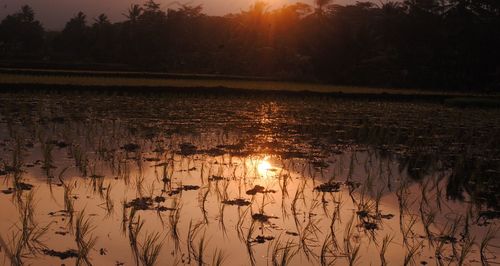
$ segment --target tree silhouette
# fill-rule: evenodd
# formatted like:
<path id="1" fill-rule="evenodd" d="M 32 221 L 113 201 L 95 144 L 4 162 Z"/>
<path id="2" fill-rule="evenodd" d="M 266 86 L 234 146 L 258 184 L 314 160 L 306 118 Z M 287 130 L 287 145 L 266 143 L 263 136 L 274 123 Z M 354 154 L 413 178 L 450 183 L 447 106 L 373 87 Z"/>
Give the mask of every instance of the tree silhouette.
<path id="1" fill-rule="evenodd" d="M 111 24 L 108 17 L 104 14 L 100 14 L 94 21 L 95 21 L 94 26 L 99 26 L 99 27 L 111 25 Z"/>
<path id="2" fill-rule="evenodd" d="M 334 0 L 314 0 L 316 7 L 315 13 L 318 15 L 323 15 L 325 10 L 333 1 Z"/>
<path id="3" fill-rule="evenodd" d="M 202 6 L 178 4 L 165 9 L 157 2 L 150 0 L 141 5 L 133 4 L 125 12 L 125 20 L 113 23 L 103 14 L 95 18 L 89 27 L 85 14 L 80 12 L 68 21 L 61 32 L 45 33 L 31 8 L 27 6 L 3 19 L 0 25 L 0 55 L 3 59 L 50 58 L 55 62 L 85 62 L 97 65 L 121 64 L 124 69 L 199 73 L 231 74 L 257 76 L 268 76 L 298 80 L 311 80 L 338 84 L 453 89 L 500 89 L 500 2 L 496 0 L 412 0 L 380 2 L 360 2 L 348 5 L 333 4 L 332 0 L 317 0 L 312 7 L 301 2 L 273 9 L 265 2 L 257 1 L 246 10 L 224 16 L 204 15 Z"/>
<path id="4" fill-rule="evenodd" d="M 142 13 L 143 10 L 141 6 L 137 4 L 132 4 L 128 10 L 127 14 L 124 14 L 124 15 L 128 20 L 129 22 L 133 23 L 137 22 L 138 19 Z"/>
<path id="5" fill-rule="evenodd" d="M 166 57 L 167 41 L 167 16 L 165 12 L 161 10 L 161 5 L 151 0 L 145 3 L 142 7 L 134 4 L 130 7 L 126 16 L 128 20 L 120 26 L 120 46 L 118 50 L 120 51 L 122 60 L 125 62 L 140 66 L 145 69 L 161 66 Z"/>
<path id="6" fill-rule="evenodd" d="M 35 14 L 33 10 L 30 6 L 26 5 L 21 7 L 20 11 L 11 15 L 8 15 L 0 24 L 0 56 L 4 58 L 15 57 L 38 57 L 43 50 L 44 40 L 44 31 L 39 21 L 35 20 Z"/>
<path id="7" fill-rule="evenodd" d="M 84 59 L 88 56 L 89 50 L 89 29 L 87 25 L 87 20 L 86 16 L 83 12 L 79 12 L 72 18 L 66 23 L 65 27 L 59 36 L 55 39 L 55 49 L 60 52 L 64 54 L 73 58 Z"/>
<path id="8" fill-rule="evenodd" d="M 93 24 L 89 30 L 89 46 L 90 52 L 92 57 L 100 61 L 110 61 L 114 59 L 117 55 L 115 55 L 114 47 L 117 40 L 117 34 L 115 28 L 111 23 L 108 18 L 106 14 L 102 14 L 95 18 Z"/>
<path id="9" fill-rule="evenodd" d="M 144 5 L 145 11 L 148 12 L 158 12 L 160 9 L 160 4 L 155 2 L 152 0 L 148 0 Z"/>
<path id="10" fill-rule="evenodd" d="M 25 22 L 30 23 L 34 22 L 34 19 L 35 15 L 33 10 L 30 6 L 26 5 L 25 5 L 21 7 L 21 11 L 19 14 L 19 15 L 21 22 Z"/>

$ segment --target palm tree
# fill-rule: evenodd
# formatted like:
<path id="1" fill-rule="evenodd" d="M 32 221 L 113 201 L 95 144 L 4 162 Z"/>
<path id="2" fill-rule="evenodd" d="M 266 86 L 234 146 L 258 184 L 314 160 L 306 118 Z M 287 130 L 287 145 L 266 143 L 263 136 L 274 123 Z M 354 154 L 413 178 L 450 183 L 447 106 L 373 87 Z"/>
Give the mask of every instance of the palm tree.
<path id="1" fill-rule="evenodd" d="M 321 15 L 324 13 L 324 9 L 330 5 L 334 1 L 332 0 L 315 0 L 316 8 L 316 14 Z"/>
<path id="2" fill-rule="evenodd" d="M 95 19 L 94 20 L 96 25 L 109 25 L 110 23 L 109 19 L 108 19 L 107 15 L 105 15 L 104 13 L 100 15 Z"/>
<path id="3" fill-rule="evenodd" d="M 20 16 L 22 17 L 22 21 L 25 22 L 33 22 L 34 20 L 34 13 L 33 9 L 29 6 L 27 5 L 23 5 L 21 9 Z"/>
<path id="4" fill-rule="evenodd" d="M 86 15 L 82 12 L 80 11 L 76 16 L 71 19 L 70 20 L 67 25 L 72 26 L 74 26 L 80 28 L 84 28 L 86 25 Z"/>
<path id="5" fill-rule="evenodd" d="M 148 11 L 155 12 L 159 10 L 160 10 L 160 4 L 157 3 L 152 0 L 148 0 L 144 5 L 144 6 L 147 12 Z"/>
<path id="6" fill-rule="evenodd" d="M 141 6 L 137 4 L 132 4 L 129 9 L 128 8 L 127 14 L 123 14 L 129 21 L 135 23 L 138 19 L 142 13 L 143 10 Z"/>

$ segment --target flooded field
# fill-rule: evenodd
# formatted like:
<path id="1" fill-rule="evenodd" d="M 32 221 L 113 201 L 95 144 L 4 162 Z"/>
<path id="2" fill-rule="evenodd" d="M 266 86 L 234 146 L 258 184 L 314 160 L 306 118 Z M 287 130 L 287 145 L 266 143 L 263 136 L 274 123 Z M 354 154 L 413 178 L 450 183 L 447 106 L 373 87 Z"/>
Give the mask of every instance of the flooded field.
<path id="1" fill-rule="evenodd" d="M 6 265 L 381 265 L 495 265 L 500 263 L 500 232 L 500 109 L 464 109 L 449 107 L 439 103 L 336 99 L 328 96 L 307 96 L 167 93 L 158 96 L 86 94 L 82 93 L 45 94 L 27 93 L 7 94 L 0 94 L 0 203 L 0 261 Z"/>

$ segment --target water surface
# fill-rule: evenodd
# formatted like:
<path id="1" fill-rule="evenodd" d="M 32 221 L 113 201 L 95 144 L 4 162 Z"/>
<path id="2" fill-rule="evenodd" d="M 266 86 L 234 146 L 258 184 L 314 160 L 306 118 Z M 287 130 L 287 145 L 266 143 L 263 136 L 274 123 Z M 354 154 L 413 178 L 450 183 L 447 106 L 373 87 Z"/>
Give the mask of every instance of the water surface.
<path id="1" fill-rule="evenodd" d="M 2 180 L 0 233 L 3 243 L 0 255 L 4 263 L 22 263 L 36 265 L 149 265 L 217 264 L 230 265 L 329 265 L 428 264 L 432 265 L 498 263 L 499 245 L 498 234 L 500 167 L 500 110 L 452 108 L 438 103 L 338 99 L 326 96 L 292 96 L 274 95 L 165 93 L 157 96 L 70 93 L 54 94 L 18 93 L 0 95 L 0 172 Z"/>

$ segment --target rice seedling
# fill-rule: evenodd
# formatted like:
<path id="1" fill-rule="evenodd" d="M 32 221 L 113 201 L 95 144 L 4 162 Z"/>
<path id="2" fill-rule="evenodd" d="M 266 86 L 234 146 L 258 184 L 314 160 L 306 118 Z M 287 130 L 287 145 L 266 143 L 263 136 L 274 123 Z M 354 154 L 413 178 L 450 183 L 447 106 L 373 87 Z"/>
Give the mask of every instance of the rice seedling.
<path id="1" fill-rule="evenodd" d="M 471 220 L 470 222 L 471 212 L 471 208 L 470 208 L 466 211 L 465 216 L 464 223 L 462 232 L 460 233 L 462 240 L 464 240 L 470 237 L 470 226 Z"/>
<path id="2" fill-rule="evenodd" d="M 15 143 L 14 148 L 12 151 L 12 162 L 11 166 L 14 171 L 15 174 L 18 174 L 21 170 L 22 165 L 23 163 L 22 144 L 22 140 L 17 136 L 13 139 L 15 139 Z"/>
<path id="3" fill-rule="evenodd" d="M 336 234 L 335 229 L 335 224 L 338 219 L 340 223 L 340 209 L 341 201 L 339 200 L 334 209 L 333 214 L 331 218 L 331 222 L 329 227 L 330 231 L 329 236 L 331 237 L 331 241 L 332 249 L 336 252 L 340 251 L 340 247 L 338 243 Z M 325 242 L 323 243 L 326 243 L 326 239 Z"/>
<path id="4" fill-rule="evenodd" d="M 23 244 L 22 239 L 15 234 L 14 235 L 13 233 L 11 242 L 13 243 L 11 248 L 7 244 L 3 243 L 2 246 L 6 253 L 8 257 L 7 257 L 10 261 L 12 266 L 24 265 L 23 264 L 23 257 L 25 257 L 26 256 L 22 253 L 23 251 Z M 3 239 L 2 242 L 4 242 Z"/>
<path id="5" fill-rule="evenodd" d="M 22 265 L 22 261 L 19 261 L 18 259 L 11 250 L 6 241 L 0 235 L 0 247 L 5 253 L 8 260 L 9 258 L 11 265 Z"/>
<path id="6" fill-rule="evenodd" d="M 384 188 L 380 188 L 382 189 L 378 190 L 375 198 L 375 212 L 378 216 L 380 213 L 380 203 L 384 192 Z"/>
<path id="7" fill-rule="evenodd" d="M 227 237 L 227 232 L 224 220 L 224 212 L 226 204 L 220 203 L 222 204 L 218 204 L 219 208 L 219 228 L 220 228 L 222 233 L 224 237 Z"/>
<path id="8" fill-rule="evenodd" d="M 135 215 L 135 210 L 133 207 L 130 212 L 130 215 L 128 229 L 129 242 L 132 252 L 133 256 L 135 260 L 135 264 L 138 265 L 140 260 L 140 253 L 139 246 L 138 237 L 144 225 L 144 221 L 140 219 L 140 215 L 136 221 L 134 217 Z"/>
<path id="9" fill-rule="evenodd" d="M 355 246 L 354 247 L 351 241 L 353 237 L 353 232 L 354 214 L 351 219 L 347 223 L 344 232 L 344 253 L 346 258 L 349 265 L 349 266 L 353 266 L 360 260 L 359 253 L 361 245 L 359 244 Z"/>
<path id="10" fill-rule="evenodd" d="M 93 249 L 97 241 L 97 237 L 92 236 L 92 232 L 95 228 L 91 223 L 91 219 L 85 216 L 85 211 L 83 210 L 77 214 L 75 224 L 75 240 L 77 244 L 78 250 L 78 256 L 76 264 L 79 265 L 85 264 L 86 265 L 92 265 L 89 256 L 90 253 Z"/>
<path id="11" fill-rule="evenodd" d="M 423 210 L 422 205 L 420 208 L 420 218 L 426 234 L 427 239 L 428 239 L 430 244 L 432 245 L 432 240 L 434 235 L 430 229 L 430 227 L 435 221 L 436 213 L 433 211 L 429 211 L 428 213 Z"/>
<path id="12" fill-rule="evenodd" d="M 224 265 L 222 264 L 226 261 L 227 257 L 224 251 L 220 250 L 216 248 L 213 255 L 212 259 L 212 263 L 209 265 L 219 266 Z"/>
<path id="13" fill-rule="evenodd" d="M 50 141 L 46 141 L 40 140 L 42 150 L 43 160 L 42 159 L 43 163 L 42 169 L 44 169 L 45 175 L 49 178 L 51 178 L 51 170 L 54 166 L 54 162 L 52 153 L 54 148 L 54 146 Z"/>
<path id="14" fill-rule="evenodd" d="M 297 244 L 290 240 L 288 240 L 283 244 L 281 241 L 281 236 L 279 236 L 279 237 L 273 240 L 270 244 L 271 247 L 272 245 L 272 253 L 271 257 L 272 265 L 275 266 L 284 266 L 289 265 L 294 256 L 297 254 Z"/>
<path id="15" fill-rule="evenodd" d="M 308 222 L 304 228 L 300 235 L 300 243 L 301 243 L 300 247 L 302 248 L 303 252 L 308 260 L 312 259 L 316 259 L 319 257 L 315 252 L 315 248 L 318 247 L 318 233 L 320 233 L 320 229 L 317 227 L 316 223 L 313 219 L 309 219 Z"/>
<path id="16" fill-rule="evenodd" d="M 315 220 L 312 215 L 314 209 L 319 205 L 319 201 L 314 201 L 311 205 L 309 213 L 308 221 L 304 229 L 300 234 L 300 247 L 302 248 L 303 252 L 308 260 L 313 259 L 317 259 L 319 256 L 315 253 L 314 249 L 318 246 L 318 234 L 322 233 L 318 225 L 319 221 Z"/>
<path id="17" fill-rule="evenodd" d="M 195 260 L 196 260 L 198 265 L 201 266 L 202 266 L 206 263 L 205 260 L 205 254 L 206 247 L 205 232 L 204 232 L 199 241 L 197 251 L 195 255 Z"/>
<path id="18" fill-rule="evenodd" d="M 457 217 L 459 218 L 454 219 L 451 223 L 448 221 L 439 233 L 439 237 L 435 238 L 437 244 L 435 250 L 436 265 L 444 265 L 444 261 L 445 257 L 444 253 L 445 251 L 445 245 L 451 243 L 453 248 L 454 257 L 458 257 L 454 246 L 456 241 L 455 235 L 457 230 L 458 224 L 460 221 L 461 217 Z"/>
<path id="19" fill-rule="evenodd" d="M 74 216 L 74 203 L 73 192 L 76 187 L 77 187 L 77 183 L 76 181 L 70 184 L 66 182 L 64 182 L 63 176 L 66 171 L 69 168 L 65 168 L 60 171 L 58 178 L 64 190 L 64 208 L 65 212 L 68 216 L 68 224 L 71 231 L 74 228 L 72 227 Z"/>
<path id="20" fill-rule="evenodd" d="M 252 220 L 245 239 L 246 244 L 247 252 L 250 262 L 251 265 L 254 266 L 256 262 L 255 259 L 254 253 L 252 247 L 252 235 L 254 234 L 255 228 L 255 224 L 254 220 Z"/>
<path id="21" fill-rule="evenodd" d="M 281 201 L 281 214 L 283 218 L 283 219 L 287 219 L 289 216 L 288 207 L 286 203 L 286 198 L 283 194 Z"/>
<path id="22" fill-rule="evenodd" d="M 403 264 L 404 266 L 411 265 L 415 265 L 415 256 L 416 254 L 422 246 L 423 244 L 424 243 L 420 242 L 418 244 L 411 246 L 413 247 L 407 246 L 407 251 L 405 255 Z"/>
<path id="23" fill-rule="evenodd" d="M 299 210 L 297 204 L 299 200 L 304 198 L 304 191 L 306 183 L 305 182 L 301 182 L 301 183 L 297 189 L 291 205 L 292 216 L 294 219 L 297 228 L 298 230 L 301 226 L 301 224 L 298 219 L 298 214 Z"/>
<path id="24" fill-rule="evenodd" d="M 394 238 L 394 236 L 387 235 L 383 238 L 380 250 L 380 255 L 381 265 L 384 266 L 388 265 L 387 261 L 385 256 L 388 248 Z"/>
<path id="25" fill-rule="evenodd" d="M 248 241 L 248 237 L 246 237 L 244 232 L 243 229 L 243 224 L 247 215 L 251 210 L 251 206 L 250 206 L 243 211 L 241 213 L 239 209 L 238 211 L 238 220 L 235 226 L 235 228 L 237 232 L 238 237 L 240 241 L 246 244 Z"/>
<path id="26" fill-rule="evenodd" d="M 464 239 L 461 250 L 457 259 L 458 263 L 459 266 L 463 266 L 466 261 L 467 256 L 469 255 L 472 250 L 473 246 L 474 246 L 475 242 L 474 238 L 473 238 L 468 237 Z"/>
<path id="27" fill-rule="evenodd" d="M 452 220 L 450 228 L 446 235 L 447 238 L 451 240 L 450 241 L 452 246 L 453 255 L 455 258 L 459 258 L 459 255 L 457 249 L 457 242 L 456 237 L 455 237 L 457 233 L 463 216 L 459 216 Z"/>
<path id="28" fill-rule="evenodd" d="M 127 228 L 127 223 L 128 219 L 127 214 L 128 216 L 127 205 L 127 201 L 125 198 L 122 202 L 122 216 L 121 223 L 122 233 L 125 234 L 126 234 Z M 131 213 L 132 212 L 134 211 L 132 207 Z"/>
<path id="29" fill-rule="evenodd" d="M 146 234 L 144 241 L 140 244 L 139 257 L 142 265 L 147 266 L 151 266 L 156 265 L 159 256 L 163 245 L 160 233 L 152 233 L 150 234 Z"/>
<path id="30" fill-rule="evenodd" d="M 200 228 L 201 229 L 203 225 L 202 221 L 195 224 L 194 225 L 192 219 L 189 224 L 187 239 L 186 243 L 187 245 L 188 254 L 188 258 L 187 263 L 191 263 L 191 256 L 196 256 L 196 251 L 194 245 L 194 240 L 199 232 Z"/>
<path id="31" fill-rule="evenodd" d="M 73 158 L 74 158 L 76 167 L 84 177 L 87 176 L 88 164 L 88 159 L 85 153 L 80 145 L 72 145 L 70 149 Z"/>
<path id="32" fill-rule="evenodd" d="M 110 182 L 107 187 L 103 189 L 106 191 L 104 198 L 105 202 L 101 205 L 104 205 L 104 209 L 106 210 L 106 216 L 108 217 L 112 215 L 114 210 L 114 203 L 112 199 L 111 194 L 112 186 Z"/>
<path id="33" fill-rule="evenodd" d="M 198 195 L 198 199 L 199 205 L 200 208 L 204 218 L 205 224 L 208 224 L 209 222 L 208 216 L 208 212 L 206 208 L 206 204 L 208 197 L 210 193 L 210 183 L 207 185 L 209 186 L 204 189 L 205 191 L 206 192 L 202 193 L 203 189 L 201 189 Z"/>
<path id="34" fill-rule="evenodd" d="M 325 239 L 321 248 L 320 258 L 320 262 L 322 266 L 334 265 L 336 261 L 337 257 L 336 251 L 337 249 L 335 248 L 337 244 L 333 242 L 337 242 L 335 241 L 334 237 L 330 232 Z"/>
<path id="35" fill-rule="evenodd" d="M 486 266 L 490 265 L 490 263 L 486 253 L 487 252 L 491 241 L 495 239 L 496 238 L 496 234 L 498 230 L 493 228 L 491 225 L 481 241 L 480 245 L 480 249 L 481 263 Z"/>
<path id="36" fill-rule="evenodd" d="M 144 197 L 145 194 L 144 189 L 144 183 L 145 177 L 142 175 L 137 175 L 135 180 L 136 190 L 136 191 L 139 196 L 140 197 Z"/>
<path id="37" fill-rule="evenodd" d="M 180 240 L 178 227 L 181 216 L 181 213 L 182 205 L 178 198 L 174 198 L 171 205 L 170 209 L 173 210 L 170 212 L 169 219 L 171 236 L 174 241 L 175 245 L 175 249 L 178 250 L 180 247 Z"/>
<path id="38" fill-rule="evenodd" d="M 19 222 L 14 225 L 16 230 L 12 231 L 10 242 L 8 245 L 0 235 L 0 246 L 5 252 L 12 265 L 24 265 L 23 261 L 25 258 L 34 257 L 38 254 L 41 254 L 46 247 L 43 239 L 50 227 L 51 223 L 45 226 L 40 226 L 34 219 L 34 194 L 32 191 L 23 198 L 23 200 L 19 206 Z"/>

